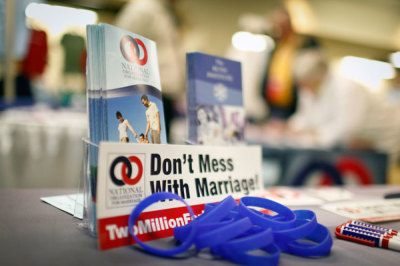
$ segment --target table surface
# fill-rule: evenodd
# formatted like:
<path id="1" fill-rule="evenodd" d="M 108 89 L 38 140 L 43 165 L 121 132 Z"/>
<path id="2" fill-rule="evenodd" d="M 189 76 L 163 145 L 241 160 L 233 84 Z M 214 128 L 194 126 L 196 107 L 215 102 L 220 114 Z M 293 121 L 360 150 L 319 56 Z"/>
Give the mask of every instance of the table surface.
<path id="1" fill-rule="evenodd" d="M 79 225 L 81 221 L 64 212 L 40 201 L 40 197 L 62 195 L 77 192 L 72 190 L 36 189 L 0 189 L 0 206 L 1 210 L 0 221 L 0 252 L 2 265 L 141 265 L 145 264 L 160 265 L 174 265 L 178 263 L 182 265 L 230 265 L 231 263 L 225 260 L 214 259 L 204 254 L 184 258 L 172 259 L 162 258 L 148 254 L 133 246 L 122 247 L 101 252 L 97 247 L 97 239 L 92 237 Z M 353 265 L 399 265 L 400 252 L 380 248 L 370 247 L 338 239 L 334 235 L 334 231 L 337 225 L 345 222 L 350 219 L 326 211 L 317 206 L 304 206 L 300 207 L 291 207 L 291 209 L 309 209 L 316 212 L 318 221 L 329 228 L 334 241 L 330 256 L 319 258 L 304 258 L 282 253 L 279 265 Z M 378 198 L 387 193 L 400 192 L 400 186 L 375 186 L 347 188 L 355 194 L 355 200 Z M 380 225 L 400 230 L 400 221 L 386 223 Z"/>

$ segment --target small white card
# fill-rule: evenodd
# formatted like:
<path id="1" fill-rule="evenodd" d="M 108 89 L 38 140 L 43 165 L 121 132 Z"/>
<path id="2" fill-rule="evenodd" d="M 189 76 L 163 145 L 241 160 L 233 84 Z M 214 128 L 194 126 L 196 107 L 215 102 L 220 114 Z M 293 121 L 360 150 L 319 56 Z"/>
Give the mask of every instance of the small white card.
<path id="1" fill-rule="evenodd" d="M 288 187 L 273 187 L 265 190 L 261 196 L 268 199 L 278 202 L 281 204 L 289 206 L 295 206 L 316 205 L 321 205 L 324 201 L 318 198 L 310 196 L 303 192 L 294 188 Z"/>
<path id="2" fill-rule="evenodd" d="M 373 223 L 400 220 L 400 199 L 377 199 L 375 200 L 351 201 L 347 202 L 333 203 L 327 204 L 322 206 L 323 209 L 327 210 L 339 215 L 347 217 L 351 219 L 355 219 Z"/>
<path id="3" fill-rule="evenodd" d="M 319 187 L 317 188 L 310 188 L 306 189 L 306 193 L 310 195 L 321 199 L 327 201 L 338 201 L 349 200 L 353 198 L 353 193 L 343 188 L 339 187 Z"/>
<path id="4" fill-rule="evenodd" d="M 101 250 L 132 244 L 128 231 L 128 218 L 133 209 L 140 201 L 154 193 L 164 191 L 171 192 L 179 195 L 193 208 L 195 215 L 201 214 L 206 203 L 218 202 L 231 195 L 236 199 L 249 195 L 259 195 L 264 191 L 261 169 L 262 151 L 260 146 L 218 146 L 129 144 L 101 142 L 99 150 L 97 185 L 97 227 L 99 246 Z M 174 233 L 172 228 L 187 223 L 187 210 L 182 203 L 175 201 L 167 201 L 160 204 L 155 204 L 146 209 L 139 217 L 134 229 L 138 234 L 150 240 L 170 236 Z"/>
<path id="5" fill-rule="evenodd" d="M 40 199 L 45 202 L 80 219 L 83 219 L 83 194 L 79 193 L 81 194 L 72 194 L 56 196 L 45 197 L 41 197 Z"/>

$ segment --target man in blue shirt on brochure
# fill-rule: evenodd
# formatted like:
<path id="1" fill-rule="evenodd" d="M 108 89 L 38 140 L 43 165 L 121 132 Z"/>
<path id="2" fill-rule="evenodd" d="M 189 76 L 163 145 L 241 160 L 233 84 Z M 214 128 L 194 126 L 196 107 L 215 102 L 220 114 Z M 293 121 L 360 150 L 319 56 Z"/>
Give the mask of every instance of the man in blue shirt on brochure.
<path id="1" fill-rule="evenodd" d="M 146 140 L 150 128 L 151 130 L 150 135 L 150 139 L 151 143 L 155 144 L 159 144 L 161 143 L 160 139 L 160 135 L 161 129 L 159 111 L 156 104 L 154 102 L 150 102 L 146 94 L 142 94 L 141 100 L 142 104 L 146 107 L 146 113 L 147 123 L 146 130 L 145 135 L 144 133 Z"/>

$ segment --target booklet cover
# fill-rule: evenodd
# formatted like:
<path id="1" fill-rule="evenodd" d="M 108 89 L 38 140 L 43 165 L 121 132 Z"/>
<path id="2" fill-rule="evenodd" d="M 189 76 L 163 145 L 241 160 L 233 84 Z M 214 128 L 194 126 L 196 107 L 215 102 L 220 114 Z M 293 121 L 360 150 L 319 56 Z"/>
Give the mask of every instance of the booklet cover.
<path id="1" fill-rule="evenodd" d="M 92 216 L 90 220 L 95 221 L 96 184 L 98 152 L 97 145 L 102 141 L 108 141 L 112 142 L 166 144 L 167 140 L 159 70 L 156 43 L 144 37 L 108 24 L 87 25 L 87 108 L 89 123 L 89 138 L 91 143 L 88 154 L 89 168 L 88 181 L 90 193 L 90 200 L 93 204 L 88 212 Z"/>
<path id="2" fill-rule="evenodd" d="M 90 140 L 97 144 L 101 141 L 130 142 L 138 142 L 141 134 L 153 144 L 167 143 L 161 89 L 159 69 L 155 42 L 138 35 L 107 24 L 89 25 L 87 29 L 88 37 L 88 109 L 90 122 Z"/>
<path id="3" fill-rule="evenodd" d="M 188 109 L 189 139 L 192 143 L 208 145 L 226 145 L 245 144 L 244 137 L 245 113 L 243 105 L 242 90 L 241 63 L 233 60 L 197 52 L 187 54 L 187 89 Z"/>

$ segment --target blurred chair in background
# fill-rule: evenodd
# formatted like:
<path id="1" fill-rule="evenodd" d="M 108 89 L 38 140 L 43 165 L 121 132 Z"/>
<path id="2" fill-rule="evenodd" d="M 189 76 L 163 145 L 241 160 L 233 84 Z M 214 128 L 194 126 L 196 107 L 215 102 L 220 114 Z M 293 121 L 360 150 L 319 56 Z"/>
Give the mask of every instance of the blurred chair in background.
<path id="1" fill-rule="evenodd" d="M 323 149 L 272 149 L 264 146 L 263 151 L 263 159 L 267 162 L 274 163 L 278 168 L 278 175 L 279 179 L 273 184 L 290 186 L 294 185 L 311 186 L 350 185 L 359 185 L 382 184 L 389 183 L 388 174 L 388 162 L 389 157 L 386 153 L 382 152 L 368 150 L 336 149 L 325 150 Z M 263 178 L 268 181 L 274 177 L 267 176 L 265 172 Z"/>
<path id="2" fill-rule="evenodd" d="M 366 164 L 359 158 L 352 156 L 344 156 L 337 159 L 335 166 L 341 175 L 343 179 L 347 179 L 351 185 L 350 177 L 354 177 L 355 180 L 352 182 L 355 184 L 366 185 L 373 184 L 375 180 L 374 180 L 372 175 Z M 321 185 L 332 185 L 333 183 L 330 178 L 325 176 L 321 181 Z"/>
<path id="3" fill-rule="evenodd" d="M 304 164 L 302 168 L 298 169 L 298 173 L 294 178 L 291 185 L 298 186 L 305 185 L 308 178 L 309 178 L 310 174 L 316 171 L 320 171 L 324 173 L 324 177 L 329 180 L 329 184 L 340 185 L 344 185 L 343 180 L 341 174 L 335 166 L 329 162 L 320 159 L 316 159 L 308 162 L 309 163 Z"/>

